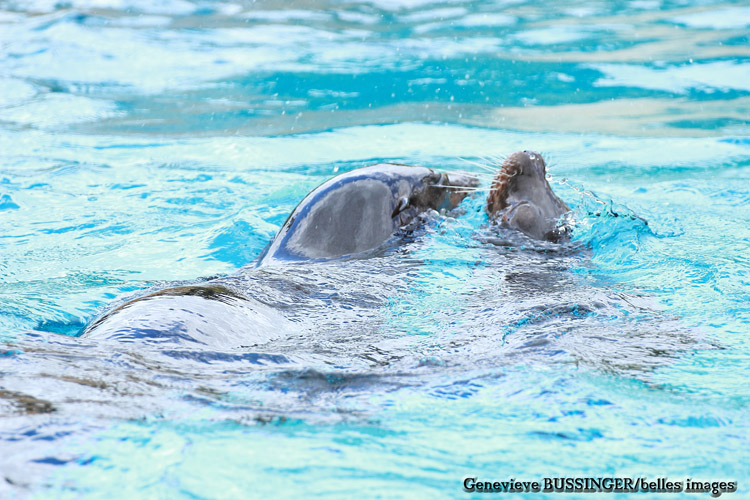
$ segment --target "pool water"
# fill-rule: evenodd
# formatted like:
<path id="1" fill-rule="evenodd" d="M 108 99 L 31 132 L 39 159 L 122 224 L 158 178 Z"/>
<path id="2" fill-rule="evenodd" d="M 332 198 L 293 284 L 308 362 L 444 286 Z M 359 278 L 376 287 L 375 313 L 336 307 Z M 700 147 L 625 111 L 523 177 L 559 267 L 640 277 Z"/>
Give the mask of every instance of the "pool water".
<path id="1" fill-rule="evenodd" d="M 463 498 L 463 479 L 540 481 L 546 477 L 621 477 L 738 482 L 734 499 L 750 496 L 750 342 L 750 8 L 741 2 L 644 0 L 596 2 L 377 0 L 295 2 L 291 1 L 0 1 L 0 497 L 14 498 Z M 488 227 L 481 192 L 463 202 L 457 212 L 427 216 L 420 228 L 359 259 L 255 269 L 253 262 L 306 193 L 335 174 L 383 160 L 473 172 L 489 187 L 493 159 L 523 149 L 540 151 L 547 160 L 551 186 L 571 206 L 572 244 L 561 247 L 540 245 Z M 79 334 L 104 309 L 150 290 L 222 276 L 263 302 L 269 321 L 245 341 L 195 345 L 100 341 Z M 696 498 L 696 494 L 638 493 L 638 498 Z M 557 498 L 560 494 L 540 492 L 530 498 Z"/>

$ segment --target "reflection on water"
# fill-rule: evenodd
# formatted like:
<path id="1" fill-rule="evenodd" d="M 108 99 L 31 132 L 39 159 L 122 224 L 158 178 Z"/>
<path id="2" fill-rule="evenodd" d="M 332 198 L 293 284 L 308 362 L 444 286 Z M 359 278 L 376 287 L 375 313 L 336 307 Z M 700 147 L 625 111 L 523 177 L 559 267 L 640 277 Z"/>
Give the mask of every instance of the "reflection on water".
<path id="1" fill-rule="evenodd" d="M 536 479 L 546 476 L 634 476 L 737 480 L 744 496 L 748 441 L 748 261 L 750 184 L 748 7 L 734 2 L 587 2 L 379 0 L 345 2 L 55 1 L 0 2 L 0 450 L 0 497 L 128 497 L 309 496 L 456 497 L 464 477 Z M 429 218 L 421 230 L 390 243 L 362 259 L 261 269 L 249 266 L 305 194 L 336 173 L 385 160 L 475 172 L 488 187 L 491 175 L 473 163 L 527 148 L 544 153 L 555 191 L 573 207 L 574 243 L 568 247 L 544 246 L 486 227 L 482 195 L 465 201 L 458 212 Z M 73 337 L 96 318 L 131 299 L 157 293 L 118 312 L 121 331 Z M 175 285 L 192 292 L 167 296 L 157 292 Z M 172 330 L 172 336 L 147 334 L 153 324 Z"/>
<path id="2" fill-rule="evenodd" d="M 747 9 L 729 6 L 660 8 L 659 4 L 593 7 L 587 3 L 551 5 L 520 2 L 474 5 L 467 3 L 355 2 L 343 7 L 324 2 L 306 3 L 304 9 L 273 2 L 198 5 L 185 2 L 178 5 L 137 3 L 110 7 L 88 2 L 61 4 L 37 2 L 6 7 L 0 39 L 4 46 L 3 122 L 48 130 L 79 123 L 84 133 L 269 135 L 403 121 L 436 121 L 516 128 L 517 120 L 507 125 L 492 118 L 497 108 L 602 103 L 615 99 L 659 98 L 667 108 L 652 111 L 648 128 L 661 135 L 685 135 L 685 125 L 672 126 L 674 111 L 665 104 L 676 94 L 700 98 L 713 112 L 707 111 L 711 126 L 698 122 L 687 128 L 717 135 L 726 128 L 746 128 L 746 120 L 732 111 L 747 107 L 740 98 L 748 89 Z M 621 130 L 610 124 L 611 134 L 631 135 L 641 129 L 623 121 Z M 577 128 L 584 132 L 599 132 L 599 119 L 586 126 L 584 119 Z M 519 125 L 533 131 L 534 116 Z"/>

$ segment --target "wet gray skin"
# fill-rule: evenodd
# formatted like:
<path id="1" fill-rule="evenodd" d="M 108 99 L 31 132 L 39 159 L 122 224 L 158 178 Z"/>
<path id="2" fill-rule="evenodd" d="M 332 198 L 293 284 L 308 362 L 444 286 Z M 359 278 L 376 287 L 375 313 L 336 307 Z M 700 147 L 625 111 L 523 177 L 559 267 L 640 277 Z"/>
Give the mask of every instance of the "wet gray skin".
<path id="1" fill-rule="evenodd" d="M 546 178 L 546 165 L 540 154 L 531 151 L 515 152 L 507 157 L 494 180 L 488 198 L 486 210 L 491 219 L 506 227 L 518 230 L 535 239 L 556 242 L 566 241 L 567 237 L 564 228 L 559 227 L 558 222 L 561 216 L 570 210 L 567 204 L 554 194 Z"/>
<path id="2" fill-rule="evenodd" d="M 420 214 L 429 210 L 448 210 L 456 207 L 467 194 L 460 188 L 477 186 L 478 181 L 474 177 L 455 173 L 445 174 L 426 167 L 394 164 L 379 164 L 357 169 L 332 178 L 308 194 L 292 213 L 275 238 L 259 258 L 258 265 L 264 265 L 274 261 L 333 259 L 366 251 L 377 247 Z"/>

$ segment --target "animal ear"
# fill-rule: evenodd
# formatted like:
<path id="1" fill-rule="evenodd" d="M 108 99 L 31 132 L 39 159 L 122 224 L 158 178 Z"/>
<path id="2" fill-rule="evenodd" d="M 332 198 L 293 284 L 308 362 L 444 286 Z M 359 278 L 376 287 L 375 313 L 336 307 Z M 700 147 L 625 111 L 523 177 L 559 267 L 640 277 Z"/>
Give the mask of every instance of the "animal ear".
<path id="1" fill-rule="evenodd" d="M 396 205 L 391 215 L 391 219 L 395 217 L 405 210 L 410 205 L 410 201 L 408 197 L 402 197 L 397 200 Z"/>

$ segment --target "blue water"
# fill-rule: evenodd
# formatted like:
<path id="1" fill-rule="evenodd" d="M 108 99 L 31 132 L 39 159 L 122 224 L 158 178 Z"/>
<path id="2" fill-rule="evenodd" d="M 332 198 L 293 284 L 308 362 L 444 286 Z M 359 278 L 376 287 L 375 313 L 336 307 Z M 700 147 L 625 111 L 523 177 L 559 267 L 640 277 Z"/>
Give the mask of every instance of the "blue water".
<path id="1" fill-rule="evenodd" d="M 378 0 L 343 2 L 67 1 L 0 1 L 0 496 L 9 498 L 351 498 L 464 498 L 463 478 L 537 480 L 547 477 L 637 477 L 739 482 L 735 498 L 750 497 L 750 343 L 750 8 L 740 2 L 647 0 L 596 2 Z M 481 194 L 464 202 L 457 213 L 434 215 L 413 238 L 368 259 L 256 271 L 246 265 L 256 257 L 307 192 L 336 173 L 385 160 L 474 172 L 490 185 L 481 165 L 523 148 L 544 154 L 554 190 L 574 208 L 569 217 L 577 250 L 558 251 L 498 243 L 486 225 Z M 274 319 L 254 345 L 175 349 L 94 341 L 76 335 L 105 308 L 150 289 L 213 276 L 227 276 L 266 301 Z M 691 494 L 638 493 L 637 498 L 696 498 Z M 538 493 L 529 498 L 559 498 L 559 493 Z"/>

